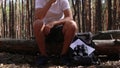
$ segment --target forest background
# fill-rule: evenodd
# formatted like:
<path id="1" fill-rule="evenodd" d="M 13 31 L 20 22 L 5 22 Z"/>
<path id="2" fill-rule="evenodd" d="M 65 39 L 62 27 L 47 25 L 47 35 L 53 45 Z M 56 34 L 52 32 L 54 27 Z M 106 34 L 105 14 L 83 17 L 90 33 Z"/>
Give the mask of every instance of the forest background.
<path id="1" fill-rule="evenodd" d="M 79 32 L 83 33 L 86 32 L 92 32 L 94 34 L 100 31 L 115 30 L 119 30 L 120 28 L 120 0 L 69 0 L 70 2 L 71 7 L 73 12 L 73 17 L 74 19 L 77 23 L 79 28 Z M 34 37 L 33 33 L 33 29 L 32 25 L 34 20 L 34 14 L 35 0 L 0 0 L 0 37 L 2 38 L 6 38 L 23 39 L 31 39 L 31 37 Z"/>

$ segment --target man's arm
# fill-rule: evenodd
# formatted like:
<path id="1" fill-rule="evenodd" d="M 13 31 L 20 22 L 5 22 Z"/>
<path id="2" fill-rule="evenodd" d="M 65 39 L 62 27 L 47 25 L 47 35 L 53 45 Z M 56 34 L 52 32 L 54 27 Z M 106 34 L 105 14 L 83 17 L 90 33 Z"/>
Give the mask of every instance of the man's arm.
<path id="1" fill-rule="evenodd" d="M 35 11 L 35 19 L 39 19 L 42 20 L 45 16 L 51 6 L 56 0 L 49 0 L 43 8 L 36 8 Z"/>
<path id="2" fill-rule="evenodd" d="M 56 25 L 64 24 L 63 25 L 66 23 L 67 23 L 67 21 L 73 20 L 72 13 L 70 9 L 66 9 L 64 12 L 65 17 L 63 19 L 56 21 L 55 21 L 48 23 L 45 25 L 45 29 L 44 30 L 47 35 L 50 31 L 50 29 Z"/>
<path id="3" fill-rule="evenodd" d="M 65 11 L 64 9 L 64 13 L 65 17 L 62 19 L 58 21 L 54 21 L 54 23 L 53 21 L 54 25 L 64 24 L 66 22 L 70 20 L 73 20 L 72 11 L 70 9 L 66 9 Z"/>

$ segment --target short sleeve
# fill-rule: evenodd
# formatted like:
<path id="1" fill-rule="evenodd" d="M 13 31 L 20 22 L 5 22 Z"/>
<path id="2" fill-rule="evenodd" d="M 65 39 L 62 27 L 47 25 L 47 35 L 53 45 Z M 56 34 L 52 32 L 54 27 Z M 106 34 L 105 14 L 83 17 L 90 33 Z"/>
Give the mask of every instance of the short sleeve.
<path id="1" fill-rule="evenodd" d="M 44 4 L 44 0 L 35 0 L 35 8 L 42 8 L 43 7 L 45 3 Z"/>
<path id="2" fill-rule="evenodd" d="M 63 11 L 70 8 L 70 5 L 68 0 L 61 0 L 60 5 Z"/>

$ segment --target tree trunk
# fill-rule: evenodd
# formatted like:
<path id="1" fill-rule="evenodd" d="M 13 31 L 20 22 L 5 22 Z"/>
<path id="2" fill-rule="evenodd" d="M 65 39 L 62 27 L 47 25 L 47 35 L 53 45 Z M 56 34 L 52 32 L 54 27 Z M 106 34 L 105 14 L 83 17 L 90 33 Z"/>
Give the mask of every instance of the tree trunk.
<path id="1" fill-rule="evenodd" d="M 108 8 L 108 28 L 106 29 L 111 30 L 112 28 L 112 24 L 113 26 L 112 21 L 113 21 L 112 18 L 112 0 L 108 0 L 107 2 Z"/>
<path id="2" fill-rule="evenodd" d="M 82 32 L 85 32 L 85 22 L 86 24 L 85 19 L 85 15 L 86 11 L 85 10 L 85 6 L 86 0 L 82 0 Z"/>
<path id="3" fill-rule="evenodd" d="M 2 2 L 2 9 L 3 21 L 3 29 L 2 27 L 3 31 L 3 37 L 6 37 L 6 33 L 7 35 L 6 30 L 7 19 L 6 6 L 6 0 Z"/>
<path id="4" fill-rule="evenodd" d="M 102 13 L 102 9 L 101 6 L 102 8 L 101 1 L 102 0 L 97 0 L 96 3 L 96 20 L 95 18 L 96 26 L 95 25 L 96 29 L 95 27 L 96 31 L 102 31 L 102 23 L 101 19 L 102 21 L 101 17 Z"/>
<path id="5" fill-rule="evenodd" d="M 116 18 L 116 11 L 117 9 L 116 0 L 114 0 L 113 5 L 113 29 L 118 29 L 116 28 L 118 24 L 117 25 Z"/>

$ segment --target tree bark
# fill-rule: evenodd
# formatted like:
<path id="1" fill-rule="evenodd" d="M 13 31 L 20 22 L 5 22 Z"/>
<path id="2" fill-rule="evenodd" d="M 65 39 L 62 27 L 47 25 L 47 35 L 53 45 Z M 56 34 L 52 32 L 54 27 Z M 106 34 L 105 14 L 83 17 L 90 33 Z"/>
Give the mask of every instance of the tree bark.
<path id="1" fill-rule="evenodd" d="M 101 19 L 102 11 L 102 7 L 101 0 L 97 0 L 96 3 L 96 19 L 95 17 L 96 26 L 95 27 L 96 31 L 102 31 L 102 17 Z"/>
<path id="2" fill-rule="evenodd" d="M 37 53 L 40 53 L 36 42 L 35 40 L 31 40 L 19 39 L 13 39 L 5 38 L 7 39 L 3 38 L 5 39 L 0 39 L 0 51 L 3 52 L 17 53 L 22 54 L 26 54 L 37 55 Z M 50 45 L 46 44 L 47 49 L 46 49 L 49 55 L 50 54 L 60 54 L 62 47 L 62 43 L 55 43 L 51 44 L 48 44 Z"/>
<path id="3" fill-rule="evenodd" d="M 113 24 L 112 15 L 112 0 L 108 0 L 107 2 L 108 8 L 108 26 L 107 30 L 112 30 L 112 24 L 113 26 L 112 22 Z"/>
<path id="4" fill-rule="evenodd" d="M 114 54 L 120 54 L 120 40 L 93 40 L 94 44 L 95 42 L 95 47 L 97 54 L 111 55 Z"/>

